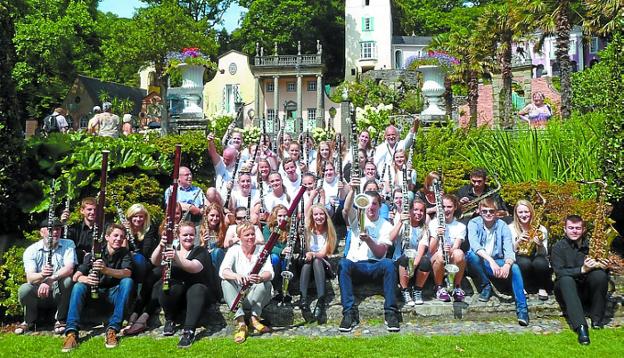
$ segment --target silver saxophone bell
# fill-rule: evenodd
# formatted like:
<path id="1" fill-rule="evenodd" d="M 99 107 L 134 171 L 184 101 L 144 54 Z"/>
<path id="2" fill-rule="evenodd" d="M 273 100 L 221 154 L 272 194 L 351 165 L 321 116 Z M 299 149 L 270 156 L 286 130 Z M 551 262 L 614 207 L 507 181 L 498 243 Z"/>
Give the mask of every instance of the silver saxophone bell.
<path id="1" fill-rule="evenodd" d="M 449 281 L 448 283 L 448 287 L 453 287 L 454 283 L 454 279 L 456 274 L 459 270 L 459 266 L 450 263 L 445 265 L 445 272 L 447 273 L 447 277 Z"/>
<path id="2" fill-rule="evenodd" d="M 282 285 L 282 291 L 284 295 L 287 295 L 288 294 L 288 290 L 289 282 L 294 276 L 294 274 L 292 272 L 288 271 L 282 271 L 281 274 L 283 280 Z"/>
<path id="3" fill-rule="evenodd" d="M 408 260 L 408 278 L 412 277 L 415 271 L 414 260 L 416 258 L 417 252 L 415 249 L 405 249 L 404 253 Z"/>
<path id="4" fill-rule="evenodd" d="M 361 233 L 365 232 L 365 210 L 370 207 L 372 203 L 372 199 L 369 195 L 362 193 L 356 195 L 354 199 L 354 203 L 355 207 L 359 210 L 359 232 Z"/>

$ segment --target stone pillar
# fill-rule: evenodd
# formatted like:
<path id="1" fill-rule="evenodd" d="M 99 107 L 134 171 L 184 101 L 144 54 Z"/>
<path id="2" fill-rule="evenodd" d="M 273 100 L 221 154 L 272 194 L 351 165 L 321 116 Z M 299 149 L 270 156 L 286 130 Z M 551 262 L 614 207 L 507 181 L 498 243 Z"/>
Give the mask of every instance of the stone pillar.
<path id="1" fill-rule="evenodd" d="M 259 118 L 263 118 L 263 115 L 260 111 L 260 80 L 259 76 L 254 76 L 255 83 L 254 90 L 254 99 L 255 97 L 254 104 L 254 110 L 256 114 Z"/>
<path id="2" fill-rule="evenodd" d="M 302 121 L 303 121 L 302 104 L 302 77 L 304 77 L 300 74 L 297 74 L 296 92 L 297 102 L 297 118 Z M 295 122 L 295 126 L 297 125 L 297 122 Z M 294 127 L 296 128 L 296 129 L 301 127 Z"/>
<path id="3" fill-rule="evenodd" d="M 274 85 L 274 90 L 273 107 L 275 115 L 275 117 L 273 121 L 273 131 L 275 132 L 280 128 L 277 128 L 277 123 L 279 123 L 278 118 L 279 120 L 279 75 L 278 77 L 277 75 L 273 77 Z"/>
<path id="4" fill-rule="evenodd" d="M 316 117 L 316 127 L 324 127 L 324 115 L 323 94 L 323 89 L 322 87 L 323 83 L 322 79 L 322 75 L 317 75 L 317 79 L 316 86 L 317 94 Z"/>

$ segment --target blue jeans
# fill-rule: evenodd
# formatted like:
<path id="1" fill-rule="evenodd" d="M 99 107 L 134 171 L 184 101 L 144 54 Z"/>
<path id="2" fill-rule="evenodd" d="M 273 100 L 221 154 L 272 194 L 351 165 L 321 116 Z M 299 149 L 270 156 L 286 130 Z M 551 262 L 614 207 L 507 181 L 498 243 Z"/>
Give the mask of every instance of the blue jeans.
<path id="1" fill-rule="evenodd" d="M 513 294 L 514 294 L 516 305 L 516 309 L 517 313 L 524 312 L 528 312 L 528 309 L 524 292 L 524 285 L 522 275 L 519 266 L 514 263 L 511 267 L 510 274 L 507 279 L 511 280 Z M 494 274 L 490 264 L 471 250 L 466 255 L 466 261 L 477 273 L 482 283 L 480 288 L 483 288 L 490 285 L 489 277 L 494 277 Z M 496 259 L 494 260 L 501 268 L 504 264 L 504 259 Z"/>
<path id="2" fill-rule="evenodd" d="M 109 303 L 113 303 L 114 307 L 113 313 L 109 319 L 108 326 L 118 332 L 120 331 L 124 313 L 124 310 L 129 299 L 134 285 L 132 278 L 122 278 L 119 285 L 109 288 L 99 290 L 99 294 L 106 297 Z M 81 312 L 86 302 L 87 297 L 90 297 L 91 289 L 89 285 L 80 282 L 76 282 L 72 290 L 67 320 L 66 333 L 72 332 L 78 332 Z"/>
<path id="3" fill-rule="evenodd" d="M 211 252 L 210 254 L 212 263 L 215 270 L 215 272 L 219 272 L 220 267 L 223 260 L 225 256 L 225 250 L 222 248 L 214 248 Z"/>
<path id="4" fill-rule="evenodd" d="M 353 280 L 363 282 L 380 279 L 383 279 L 383 289 L 385 301 L 384 304 L 384 312 L 391 313 L 397 312 L 396 290 L 398 277 L 395 266 L 391 260 L 387 258 L 377 261 L 373 260 L 354 262 L 342 257 L 339 263 L 339 285 L 341 293 L 341 303 L 343 307 L 343 315 L 354 307 Z"/>

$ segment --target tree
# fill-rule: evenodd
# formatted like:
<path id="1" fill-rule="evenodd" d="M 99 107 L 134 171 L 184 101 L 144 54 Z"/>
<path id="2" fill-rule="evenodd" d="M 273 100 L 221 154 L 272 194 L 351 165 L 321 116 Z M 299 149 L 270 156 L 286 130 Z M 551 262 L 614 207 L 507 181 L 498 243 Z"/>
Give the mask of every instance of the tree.
<path id="1" fill-rule="evenodd" d="M 511 66 L 512 56 L 512 42 L 519 39 L 530 27 L 522 26 L 523 17 L 519 10 L 520 3 L 516 1 L 507 0 L 502 4 L 492 4 L 487 7 L 477 22 L 478 32 L 483 35 L 482 42 L 493 53 L 499 65 L 503 84 L 502 95 L 503 104 L 501 108 L 501 126 L 506 127 L 513 126 L 512 113 L 512 70 Z"/>
<path id="2" fill-rule="evenodd" d="M 22 112 L 22 104 L 17 95 L 14 82 L 11 73 L 16 60 L 16 54 L 12 41 L 15 31 L 14 23 L 16 15 L 25 11 L 25 4 L 23 0 L 11 1 L 0 0 L 0 139 L 0 230 L 3 234 L 15 232 L 19 230 L 17 223 L 22 222 L 16 216 L 20 214 L 15 205 L 14 195 L 22 178 L 20 168 L 21 163 L 23 143 L 21 120 Z M 7 240 L 3 236 L 0 240 Z"/>
<path id="3" fill-rule="evenodd" d="M 587 11 L 587 16 L 584 22 L 585 27 L 590 31 L 603 35 L 609 35 L 616 31 L 624 29 L 624 0 L 585 0 Z"/>
<path id="4" fill-rule="evenodd" d="M 204 20 L 208 21 L 212 27 L 220 23 L 224 14 L 234 1 L 235 0 L 176 0 L 177 4 L 184 9 L 187 14 L 192 17 L 195 21 Z M 144 2 L 153 5 L 159 5 L 167 2 L 169 0 L 141 0 Z"/>
<path id="5" fill-rule="evenodd" d="M 244 4 L 249 6 L 249 11 L 245 14 L 240 28 L 234 31 L 232 35 L 233 40 L 242 44 L 243 51 L 249 54 L 255 54 L 256 43 L 265 48 L 265 54 L 273 53 L 274 43 L 278 43 L 278 52 L 283 53 L 297 53 L 297 42 L 300 41 L 304 53 L 316 52 L 316 41 L 319 40 L 323 46 L 323 54 L 328 70 L 328 77 L 336 79 L 342 78 L 344 57 L 344 1 L 334 0 L 255 0 Z"/>
<path id="6" fill-rule="evenodd" d="M 580 0 L 562 0 L 558 1 L 546 0 L 529 0 L 527 6 L 529 13 L 526 18 L 526 23 L 533 24 L 540 29 L 542 33 L 540 38 L 536 45 L 537 50 L 541 48 L 546 37 L 552 35 L 556 36 L 556 48 L 555 55 L 559 66 L 561 89 L 561 116 L 565 119 L 569 118 L 571 111 L 571 69 L 569 56 L 570 40 L 570 33 L 572 28 L 572 24 L 581 22 L 581 15 L 583 11 Z"/>
<path id="7" fill-rule="evenodd" d="M 53 107 L 59 104 L 78 72 L 90 73 L 91 69 L 96 68 L 99 58 L 98 43 L 94 25 L 97 0 L 81 1 L 75 0 L 61 1 L 29 0 L 24 11 L 24 16 L 16 21 L 16 32 L 13 39 L 17 56 L 17 61 L 12 73 L 19 95 L 25 101 L 28 114 L 34 117 L 41 117 Z"/>

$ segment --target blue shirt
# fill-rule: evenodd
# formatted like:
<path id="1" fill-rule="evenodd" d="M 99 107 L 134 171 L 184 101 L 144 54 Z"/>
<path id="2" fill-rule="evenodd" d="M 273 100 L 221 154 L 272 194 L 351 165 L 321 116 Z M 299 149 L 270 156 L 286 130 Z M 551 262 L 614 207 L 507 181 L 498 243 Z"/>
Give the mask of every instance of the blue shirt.
<path id="1" fill-rule="evenodd" d="M 192 185 L 186 188 L 178 186 L 177 197 L 177 202 L 182 203 L 188 204 L 192 204 L 197 207 L 200 208 L 204 206 L 204 195 L 200 192 L 202 192 L 201 188 Z M 164 201 L 166 207 L 169 197 L 171 194 L 171 186 L 165 190 Z"/>
<path id="2" fill-rule="evenodd" d="M 41 272 L 47 261 L 49 253 L 48 249 L 44 247 L 43 239 L 31 245 L 24 251 L 23 258 L 24 267 L 26 273 L 34 273 Z M 72 240 L 64 239 L 60 239 L 57 245 L 54 249 L 52 259 L 53 273 L 58 272 L 61 268 L 65 267 L 67 263 L 77 264 L 77 261 L 75 251 L 75 245 Z"/>
<path id="3" fill-rule="evenodd" d="M 495 234 L 494 248 L 491 255 L 493 259 L 509 259 L 515 261 L 515 254 L 513 250 L 511 232 L 504 220 L 496 219 L 495 223 L 489 230 Z M 485 229 L 485 225 L 482 217 L 478 216 L 469 221 L 468 226 L 468 237 L 470 244 L 471 250 L 476 253 L 481 250 L 485 250 L 485 247 L 487 239 L 487 233 Z"/>

